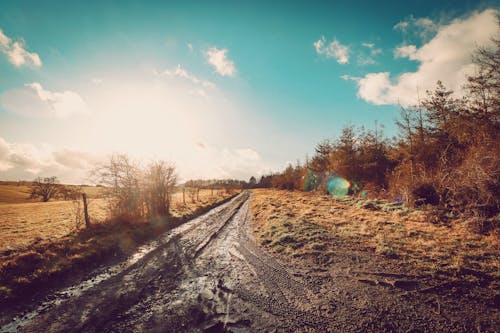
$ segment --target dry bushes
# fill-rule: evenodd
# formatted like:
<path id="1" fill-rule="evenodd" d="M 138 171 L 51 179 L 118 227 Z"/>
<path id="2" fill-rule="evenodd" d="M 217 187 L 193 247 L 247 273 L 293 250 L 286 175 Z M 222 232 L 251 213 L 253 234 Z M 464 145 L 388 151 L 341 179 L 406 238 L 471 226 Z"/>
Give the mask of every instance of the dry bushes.
<path id="1" fill-rule="evenodd" d="M 468 83 L 464 88 L 467 96 L 459 99 L 439 81 L 417 106 L 402 108 L 400 117 L 396 122 L 400 129 L 400 136 L 391 141 L 384 138 L 380 128 L 376 125 L 374 130 L 355 129 L 351 126 L 345 127 L 337 138 L 319 143 L 311 160 L 306 160 L 305 165 L 288 166 L 283 172 L 261 178 L 260 186 L 292 190 L 324 190 L 324 175 L 339 175 L 351 182 L 350 193 L 358 192 L 357 184 L 370 189 L 371 193 L 402 202 L 410 206 L 428 206 L 437 212 L 437 221 L 444 217 L 471 216 L 486 219 L 499 218 L 500 203 L 500 39 L 493 39 L 495 46 L 489 49 L 481 48 L 474 53 L 476 68 L 475 75 L 468 77 Z M 304 181 L 312 171 L 319 177 L 314 187 L 304 186 Z"/>
<path id="2" fill-rule="evenodd" d="M 105 186 L 107 194 L 110 200 L 110 208 L 112 216 L 121 216 L 139 219 L 144 219 L 156 216 L 166 216 L 169 214 L 171 198 L 177 179 L 174 165 L 164 161 L 159 161 L 153 162 L 145 168 L 141 168 L 138 163 L 134 162 L 127 155 L 113 155 L 110 160 L 109 163 L 96 168 L 93 173 L 94 180 L 101 185 Z"/>

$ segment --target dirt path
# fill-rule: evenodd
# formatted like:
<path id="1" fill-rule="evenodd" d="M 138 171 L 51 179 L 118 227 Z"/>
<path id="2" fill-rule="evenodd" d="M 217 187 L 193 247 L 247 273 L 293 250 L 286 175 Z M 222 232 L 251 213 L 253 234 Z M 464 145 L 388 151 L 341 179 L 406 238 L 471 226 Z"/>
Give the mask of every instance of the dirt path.
<path id="1" fill-rule="evenodd" d="M 71 293 L 63 293 L 47 302 L 37 310 L 0 328 L 0 332 L 16 331 L 27 332 L 258 332 L 266 331 L 397 332 L 451 331 L 458 332 L 483 331 L 481 322 L 470 322 L 460 316 L 451 316 L 443 306 L 448 301 L 434 298 L 408 296 L 413 285 L 394 285 L 373 282 L 371 278 L 360 279 L 358 274 L 351 273 L 347 270 L 330 270 L 312 265 L 284 264 L 260 249 L 255 243 L 249 231 L 249 193 L 244 192 L 231 201 L 192 221 L 166 234 L 143 253 L 143 257 L 100 278 L 94 278 L 96 282 L 74 286 Z M 489 311 L 488 318 L 498 313 L 487 305 L 472 301 L 465 303 L 458 299 L 457 304 L 479 311 Z"/>

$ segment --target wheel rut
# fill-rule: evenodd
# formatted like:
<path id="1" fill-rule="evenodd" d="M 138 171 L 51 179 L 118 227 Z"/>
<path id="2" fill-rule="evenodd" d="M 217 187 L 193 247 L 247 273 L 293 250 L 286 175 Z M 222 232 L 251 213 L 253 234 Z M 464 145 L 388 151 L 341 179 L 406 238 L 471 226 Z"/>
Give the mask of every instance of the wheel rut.
<path id="1" fill-rule="evenodd" d="M 28 332 L 42 330 L 46 332 L 137 332 L 142 331 L 159 332 L 170 331 L 174 332 L 233 331 L 250 331 L 275 328 L 289 329 L 305 325 L 318 328 L 327 326 L 329 318 L 317 315 L 301 304 L 310 302 L 311 297 L 315 297 L 304 282 L 298 280 L 273 258 L 258 247 L 249 234 L 249 203 L 250 193 L 244 192 L 229 202 L 200 217 L 173 230 L 159 240 L 153 250 L 128 268 L 78 295 L 52 305 L 13 331 Z"/>

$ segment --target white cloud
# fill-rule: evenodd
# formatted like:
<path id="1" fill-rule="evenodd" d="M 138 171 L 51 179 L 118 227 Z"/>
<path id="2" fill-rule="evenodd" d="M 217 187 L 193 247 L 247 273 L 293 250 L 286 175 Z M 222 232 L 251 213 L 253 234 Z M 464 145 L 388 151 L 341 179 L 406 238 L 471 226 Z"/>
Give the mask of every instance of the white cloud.
<path id="1" fill-rule="evenodd" d="M 370 73 L 361 78 L 353 78 L 358 84 L 358 96 L 368 102 L 378 105 L 400 103 L 404 105 L 416 104 L 418 91 L 422 93 L 433 89 L 437 81 L 441 80 L 447 88 L 454 90 L 459 97 L 462 93 L 462 88 L 466 81 L 466 76 L 474 73 L 475 67 L 471 59 L 471 54 L 478 45 L 485 46 L 492 46 L 491 37 L 498 33 L 497 10 L 488 9 L 481 12 L 475 12 L 464 18 L 456 19 L 447 24 L 438 27 L 436 35 L 430 40 L 419 48 L 412 45 L 400 47 L 396 52 L 396 57 L 407 57 L 420 63 L 416 72 L 407 72 L 394 77 L 388 72 Z"/>
<path id="2" fill-rule="evenodd" d="M 89 171 L 98 164 L 105 160 L 105 156 L 100 156 L 79 151 L 67 149 L 57 150 L 47 145 L 40 145 L 36 146 L 31 144 L 7 142 L 4 138 L 0 137 L 0 170 L 2 173 L 2 178 L 8 180 L 31 180 L 39 176 L 57 176 L 63 183 L 80 183 L 85 182 Z"/>
<path id="3" fill-rule="evenodd" d="M 72 91 L 56 92 L 52 92 L 44 89 L 40 83 L 34 82 L 25 84 L 25 88 L 9 90 L 4 93 L 0 97 L 1 105 L 8 111 L 28 116 L 64 118 L 76 114 L 84 114 L 89 112 L 88 107 L 79 94 Z"/>
<path id="4" fill-rule="evenodd" d="M 193 45 L 191 44 L 193 43 L 187 43 L 187 46 L 190 51 L 193 51 L 194 49 Z"/>
<path id="5" fill-rule="evenodd" d="M 215 152 L 218 158 L 214 159 L 217 161 L 216 170 L 217 168 L 216 174 L 223 178 L 233 177 L 241 179 L 247 179 L 252 175 L 262 174 L 262 163 L 261 157 L 258 152 L 250 148 L 242 148 L 236 149 L 224 148 Z"/>
<path id="6" fill-rule="evenodd" d="M 249 148 L 244 148 L 242 149 L 237 149 L 235 150 L 239 157 L 243 158 L 247 160 L 251 160 L 255 161 L 260 159 L 260 158 L 259 154 L 255 151 Z"/>
<path id="7" fill-rule="evenodd" d="M 374 43 L 370 43 L 364 42 L 360 44 L 369 50 L 369 55 L 366 55 L 365 52 L 360 52 L 357 57 L 357 64 L 360 66 L 372 65 L 377 63 L 374 58 L 377 55 L 382 53 L 382 49 L 381 48 L 377 48 Z"/>
<path id="8" fill-rule="evenodd" d="M 227 55 L 228 51 L 227 49 L 218 49 L 215 47 L 210 47 L 205 53 L 208 62 L 215 68 L 216 72 L 223 76 L 234 76 L 236 73 L 236 69 L 235 65 L 233 61 L 229 59 Z"/>
<path id="9" fill-rule="evenodd" d="M 373 43 L 362 43 L 361 45 L 369 49 L 370 51 L 371 56 L 374 56 L 382 53 L 382 49 L 380 48 L 375 47 L 375 44 Z"/>
<path id="10" fill-rule="evenodd" d="M 179 161 L 185 179 L 194 178 L 224 178 L 247 179 L 252 175 L 256 176 L 261 175 L 269 169 L 264 167 L 264 163 L 259 153 L 250 147 L 240 148 L 219 147 L 200 142 L 195 142 L 194 147 L 196 153 L 190 163 Z"/>
<path id="11" fill-rule="evenodd" d="M 328 58 L 335 58 L 339 64 L 347 64 L 349 61 L 349 47 L 342 45 L 335 37 L 329 44 L 323 35 L 320 39 L 313 43 L 313 44 L 318 55 L 323 55 Z"/>
<path id="12" fill-rule="evenodd" d="M 357 81 L 359 78 L 346 74 L 343 75 L 339 77 L 342 78 L 344 80 L 348 81 L 350 80 Z"/>
<path id="13" fill-rule="evenodd" d="M 398 23 L 392 28 L 400 31 L 404 34 L 409 34 L 418 36 L 424 40 L 428 39 L 434 35 L 438 30 L 440 28 L 439 25 L 434 22 L 430 19 L 425 17 L 423 18 L 416 18 L 412 15 L 406 20 Z"/>
<path id="14" fill-rule="evenodd" d="M 10 63 L 17 67 L 27 65 L 36 67 L 40 67 L 42 65 L 42 61 L 37 53 L 27 51 L 25 48 L 25 43 L 23 39 L 21 39 L 14 41 L 3 33 L 3 32 L 0 28 L 0 51 L 6 55 Z"/>
<path id="15" fill-rule="evenodd" d="M 418 60 L 417 57 L 417 47 L 414 45 L 404 45 L 395 49 L 394 56 L 396 58 L 408 58 L 411 60 Z"/>
<path id="16" fill-rule="evenodd" d="M 92 78 L 91 81 L 93 84 L 98 85 L 102 84 L 104 80 L 101 78 L 95 77 L 97 78 Z"/>
<path id="17" fill-rule="evenodd" d="M 197 85 L 199 85 L 205 88 L 215 88 L 215 84 L 209 81 L 201 79 L 190 73 L 186 70 L 179 64 L 178 66 L 173 69 L 166 70 L 161 74 L 168 76 L 179 77 L 189 81 Z"/>
<path id="18" fill-rule="evenodd" d="M 406 31 L 409 25 L 409 22 L 407 21 L 399 21 L 395 26 L 394 24 L 393 29 L 402 31 Z"/>
<path id="19" fill-rule="evenodd" d="M 364 54 L 360 54 L 359 56 L 358 54 L 357 61 L 358 65 L 362 66 L 376 64 L 376 62 L 372 57 L 363 55 Z"/>

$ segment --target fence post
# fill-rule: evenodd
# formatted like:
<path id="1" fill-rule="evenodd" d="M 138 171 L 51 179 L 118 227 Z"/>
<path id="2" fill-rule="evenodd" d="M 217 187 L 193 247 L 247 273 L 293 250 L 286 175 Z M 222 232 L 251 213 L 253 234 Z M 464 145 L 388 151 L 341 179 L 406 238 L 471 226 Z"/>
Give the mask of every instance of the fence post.
<path id="1" fill-rule="evenodd" d="M 86 229 L 90 227 L 90 220 L 88 212 L 87 198 L 86 193 L 82 193 L 82 197 L 84 206 L 84 213 Z"/>

